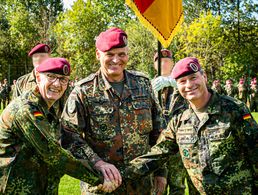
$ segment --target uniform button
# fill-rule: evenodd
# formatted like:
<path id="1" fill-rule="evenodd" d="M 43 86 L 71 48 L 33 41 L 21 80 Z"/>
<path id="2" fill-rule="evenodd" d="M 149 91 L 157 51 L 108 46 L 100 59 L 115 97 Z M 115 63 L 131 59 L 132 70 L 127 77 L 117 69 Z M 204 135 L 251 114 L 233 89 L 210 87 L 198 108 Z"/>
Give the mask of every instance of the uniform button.
<path id="1" fill-rule="evenodd" d="M 103 131 L 107 130 L 107 125 L 105 124 L 101 124 L 100 126 L 100 130 L 104 130 Z"/>

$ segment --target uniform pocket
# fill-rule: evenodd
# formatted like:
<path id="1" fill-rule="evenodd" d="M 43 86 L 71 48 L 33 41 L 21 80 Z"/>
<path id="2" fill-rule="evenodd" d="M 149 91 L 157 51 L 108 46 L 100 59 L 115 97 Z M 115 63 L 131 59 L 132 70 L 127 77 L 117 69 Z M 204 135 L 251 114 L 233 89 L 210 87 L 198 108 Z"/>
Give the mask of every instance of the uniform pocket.
<path id="1" fill-rule="evenodd" d="M 92 106 L 90 107 L 89 112 L 91 116 L 90 119 L 91 133 L 92 135 L 95 139 L 104 140 L 112 138 L 116 135 L 115 128 L 117 124 L 115 123 L 114 122 L 114 109 L 112 105 L 107 101 L 100 101 L 96 102 L 92 102 Z"/>
<path id="2" fill-rule="evenodd" d="M 211 165 L 212 169 L 215 174 L 220 175 L 228 167 L 231 162 L 231 157 L 237 154 L 233 154 L 236 153 L 235 148 L 235 142 L 233 138 L 232 133 L 230 130 L 230 125 L 228 124 L 224 125 L 212 126 L 207 126 L 208 133 L 207 135 L 209 147 L 209 153 Z"/>
<path id="3" fill-rule="evenodd" d="M 145 134 L 149 134 L 150 130 L 151 132 L 153 128 L 152 123 L 152 118 L 151 105 L 150 100 L 146 99 L 143 97 L 137 97 L 139 98 L 134 97 L 132 102 L 132 106 L 134 114 L 135 124 L 137 124 L 138 128 L 140 134 L 144 135 Z"/>
<path id="4" fill-rule="evenodd" d="M 178 128 L 177 134 L 176 135 L 176 139 L 179 146 L 179 149 L 181 157 L 185 167 L 188 168 L 190 168 L 195 165 L 191 162 L 197 162 L 198 160 L 198 156 L 196 150 L 196 144 L 198 141 L 198 137 L 193 127 L 191 126 L 189 127 L 184 127 Z"/>
<path id="5" fill-rule="evenodd" d="M 222 140 L 224 140 L 230 137 L 231 133 L 229 130 L 228 132 L 228 130 L 230 126 L 229 124 L 224 124 L 226 125 L 214 126 L 207 126 L 208 134 L 208 140 L 211 142 L 218 142 Z"/>

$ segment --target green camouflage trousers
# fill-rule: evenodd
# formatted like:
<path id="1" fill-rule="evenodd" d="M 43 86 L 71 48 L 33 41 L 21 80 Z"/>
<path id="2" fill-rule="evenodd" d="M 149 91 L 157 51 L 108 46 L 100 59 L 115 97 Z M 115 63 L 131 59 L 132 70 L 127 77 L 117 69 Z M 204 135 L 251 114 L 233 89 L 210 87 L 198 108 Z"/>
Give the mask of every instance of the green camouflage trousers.
<path id="1" fill-rule="evenodd" d="M 191 195 L 199 194 L 198 192 L 193 185 L 189 176 L 182 162 L 181 157 L 179 153 L 176 154 L 176 155 L 170 158 L 167 165 L 168 169 L 167 184 L 168 185 L 166 190 L 164 193 L 164 195 L 185 195 L 186 190 L 185 179 L 187 182 L 189 193 Z"/>

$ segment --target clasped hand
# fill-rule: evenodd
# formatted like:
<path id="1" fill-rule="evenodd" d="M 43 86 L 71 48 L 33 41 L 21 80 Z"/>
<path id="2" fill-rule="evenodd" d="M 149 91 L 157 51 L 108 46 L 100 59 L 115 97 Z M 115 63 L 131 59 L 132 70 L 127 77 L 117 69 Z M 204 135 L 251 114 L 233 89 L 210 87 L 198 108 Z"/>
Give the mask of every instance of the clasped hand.
<path id="1" fill-rule="evenodd" d="M 122 178 L 120 173 L 118 169 L 113 165 L 109 163 L 105 162 L 101 160 L 94 165 L 95 169 L 99 170 L 103 175 L 104 179 L 104 180 L 103 184 L 98 185 L 98 189 L 109 193 L 113 191 L 117 188 L 122 184 Z"/>

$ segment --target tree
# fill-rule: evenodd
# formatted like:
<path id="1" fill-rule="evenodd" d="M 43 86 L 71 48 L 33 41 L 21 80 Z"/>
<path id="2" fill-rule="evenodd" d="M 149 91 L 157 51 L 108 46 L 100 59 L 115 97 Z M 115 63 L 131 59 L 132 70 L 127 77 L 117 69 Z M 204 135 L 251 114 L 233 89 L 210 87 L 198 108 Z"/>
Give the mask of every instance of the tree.
<path id="1" fill-rule="evenodd" d="M 195 20 L 189 25 L 185 24 L 182 27 L 177 37 L 177 45 L 175 45 L 177 51 L 175 56 L 177 60 L 181 59 L 187 56 L 193 56 L 198 58 L 206 72 L 209 76 L 209 78 L 213 79 L 220 76 L 220 71 L 219 67 L 223 64 L 224 51 L 223 46 L 223 30 L 221 24 L 221 16 L 214 16 L 210 13 L 206 14 L 204 12 L 199 18 Z"/>
<path id="2" fill-rule="evenodd" d="M 86 2 L 82 0 L 77 0 L 74 4 L 71 10 L 67 10 L 65 13 L 60 15 L 57 24 L 54 28 L 54 33 L 57 38 L 58 46 L 58 50 L 59 55 L 68 58 L 71 64 L 73 70 L 72 77 L 77 77 L 82 78 L 91 73 L 95 71 L 99 68 L 98 63 L 96 60 L 95 51 L 95 37 L 102 31 L 106 29 L 105 21 L 101 20 L 101 13 L 97 12 L 97 9 L 94 9 L 93 5 L 90 1 Z"/>
<path id="3" fill-rule="evenodd" d="M 49 33 L 50 27 L 55 21 L 56 17 L 62 10 L 62 4 L 61 0 L 49 0 L 45 1 L 41 0 L 28 0 L 24 1 L 12 0 L 0 1 L 2 17 L 2 23 L 1 27 L 4 26 L 1 30 L 3 48 L 0 47 L 0 56 L 2 52 L 4 56 L 0 61 L 4 61 L 5 70 L 10 70 L 3 73 L 5 74 L 2 76 L 6 78 L 9 74 L 9 80 L 16 79 L 20 76 L 30 71 L 33 67 L 30 60 L 27 55 L 28 51 L 39 42 L 48 43 L 53 48 L 51 44 L 55 41 L 51 39 Z"/>
<path id="4" fill-rule="evenodd" d="M 146 28 L 142 26 L 138 20 L 133 20 L 126 26 L 126 31 L 128 35 L 129 45 L 129 54 L 130 58 L 128 66 L 128 70 L 129 69 L 141 71 L 153 77 L 155 73 L 154 71 L 153 64 L 153 58 L 155 51 L 157 48 L 157 41 L 154 37 Z"/>
<path id="5" fill-rule="evenodd" d="M 131 11 L 127 9 L 122 0 L 115 1 L 101 0 L 90 0 L 86 1 L 80 0 L 76 0 L 73 5 L 72 8 L 59 16 L 58 23 L 54 28 L 54 34 L 53 36 L 57 38 L 58 48 L 58 54 L 69 59 L 72 65 L 73 69 L 72 78 L 78 77 L 82 78 L 97 70 L 99 67 L 97 59 L 96 61 L 95 48 L 95 38 L 101 32 L 112 26 L 123 28 L 129 19 L 129 14 L 127 14 Z"/>

